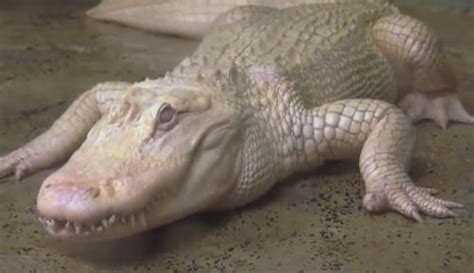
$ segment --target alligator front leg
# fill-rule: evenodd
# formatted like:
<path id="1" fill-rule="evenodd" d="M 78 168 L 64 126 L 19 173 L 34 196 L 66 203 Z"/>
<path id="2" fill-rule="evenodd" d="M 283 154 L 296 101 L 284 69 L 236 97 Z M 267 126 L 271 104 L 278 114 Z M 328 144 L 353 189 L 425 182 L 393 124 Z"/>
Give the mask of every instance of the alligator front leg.
<path id="1" fill-rule="evenodd" d="M 312 111 L 312 122 L 314 138 L 305 140 L 305 153 L 310 160 L 321 160 L 321 154 L 324 159 L 340 159 L 355 155 L 362 149 L 360 156 L 360 168 L 366 187 L 366 194 L 363 200 L 363 205 L 368 211 L 377 212 L 388 209 L 393 209 L 410 218 L 421 221 L 419 212 L 436 217 L 448 217 L 457 215 L 450 209 L 463 207 L 461 204 L 436 198 L 431 195 L 435 190 L 415 186 L 407 172 L 415 142 L 415 130 L 408 119 L 401 110 L 390 104 L 376 100 L 345 100 L 324 105 Z M 319 152 L 315 153 L 311 147 L 316 147 Z"/>
<path id="2" fill-rule="evenodd" d="M 417 187 L 412 181 L 407 172 L 412 155 L 415 140 L 414 129 L 404 115 L 396 108 L 386 109 L 384 114 L 379 116 L 377 121 L 363 147 L 360 158 L 360 168 L 366 184 L 366 194 L 363 200 L 364 207 L 370 211 L 380 211 L 390 207 L 403 214 L 420 222 L 422 221 L 419 212 L 436 217 L 451 217 L 457 215 L 450 209 L 463 207 L 459 203 L 443 200 L 432 196 L 435 190 L 427 188 Z"/>
<path id="3" fill-rule="evenodd" d="M 124 90 L 130 84 L 120 83 L 107 83 L 100 84 L 85 93 L 76 100 L 73 103 L 68 109 L 48 130 L 31 141 L 22 147 L 0 158 L 0 179 L 14 174 L 17 180 L 19 180 L 40 170 L 51 167 L 64 160 L 73 153 L 82 142 L 91 128 L 101 116 L 101 108 L 98 101 L 98 93 L 112 91 L 112 92 Z"/>

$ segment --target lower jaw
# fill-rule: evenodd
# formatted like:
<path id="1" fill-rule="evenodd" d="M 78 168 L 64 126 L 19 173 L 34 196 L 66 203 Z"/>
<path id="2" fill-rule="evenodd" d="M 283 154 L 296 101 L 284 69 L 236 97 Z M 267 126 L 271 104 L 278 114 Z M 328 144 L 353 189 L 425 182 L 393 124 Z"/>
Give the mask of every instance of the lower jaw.
<path id="1" fill-rule="evenodd" d="M 53 230 L 49 228 L 46 228 L 46 231 L 52 239 L 56 240 L 73 241 L 103 241 L 114 240 L 123 238 L 135 235 L 145 231 L 146 230 L 141 228 L 139 229 L 131 229 L 122 227 L 118 227 L 111 230 L 100 232 L 86 232 L 78 234 L 73 231 L 72 232 L 68 230 L 64 229 L 57 230 Z"/>
<path id="2" fill-rule="evenodd" d="M 96 241 L 113 240 L 135 235 L 149 229 L 146 222 L 140 223 L 118 222 L 106 227 L 98 225 L 88 224 L 80 224 L 78 229 L 75 224 L 73 224 L 66 226 L 64 221 L 60 221 L 56 220 L 51 222 L 40 217 L 40 221 L 43 225 L 46 231 L 53 239 L 60 240 L 70 240 L 72 241 L 77 240 Z"/>
<path id="3" fill-rule="evenodd" d="M 88 238 L 91 236 L 86 235 L 76 234 L 72 232 L 68 231 L 61 229 L 63 230 L 56 231 L 46 228 L 46 231 L 51 238 L 58 240 L 79 240 L 84 238 Z"/>

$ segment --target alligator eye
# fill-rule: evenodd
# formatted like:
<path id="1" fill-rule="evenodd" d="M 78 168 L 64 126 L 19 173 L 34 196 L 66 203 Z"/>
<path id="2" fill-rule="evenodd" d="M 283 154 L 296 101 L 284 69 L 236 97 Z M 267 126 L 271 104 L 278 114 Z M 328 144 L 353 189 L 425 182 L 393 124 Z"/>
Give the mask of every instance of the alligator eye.
<path id="1" fill-rule="evenodd" d="M 176 109 L 172 107 L 172 106 L 166 103 L 164 103 L 161 107 L 158 112 L 157 123 L 157 129 L 164 130 L 168 130 L 170 129 L 176 124 L 177 120 L 177 113 Z"/>

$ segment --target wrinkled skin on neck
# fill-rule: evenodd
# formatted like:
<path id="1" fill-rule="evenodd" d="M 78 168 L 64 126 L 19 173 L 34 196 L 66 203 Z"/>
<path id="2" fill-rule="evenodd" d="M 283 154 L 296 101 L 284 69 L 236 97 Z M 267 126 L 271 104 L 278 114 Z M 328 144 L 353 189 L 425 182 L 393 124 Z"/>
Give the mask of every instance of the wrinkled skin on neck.
<path id="1" fill-rule="evenodd" d="M 86 140 L 65 165 L 46 179 L 41 188 L 37 201 L 38 211 L 50 234 L 58 238 L 68 238 L 111 239 L 134 234 L 175 220 L 208 208 L 224 197 L 236 182 L 241 163 L 241 122 L 232 107 L 209 97 L 207 88 L 184 85 L 165 86 L 158 81 L 149 81 L 134 86 L 122 96 L 103 99 L 100 106 L 103 116 L 91 130 Z M 98 94 L 99 100 L 106 97 L 111 94 Z M 54 219 L 55 225 L 48 225 Z"/>

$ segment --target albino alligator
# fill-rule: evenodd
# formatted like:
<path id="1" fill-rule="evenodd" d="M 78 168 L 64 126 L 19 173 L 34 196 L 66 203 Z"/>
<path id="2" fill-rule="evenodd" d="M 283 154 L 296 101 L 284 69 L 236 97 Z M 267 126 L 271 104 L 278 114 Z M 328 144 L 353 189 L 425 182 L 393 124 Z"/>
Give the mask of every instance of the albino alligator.
<path id="1" fill-rule="evenodd" d="M 350 158 L 360 155 L 360 169 L 367 189 L 362 203 L 368 211 L 375 212 L 390 209 L 421 222 L 420 213 L 436 217 L 456 216 L 452 209 L 463 205 L 433 197 L 435 190 L 416 186 L 406 173 L 414 146 L 415 132 L 410 120 L 432 119 L 444 128 L 450 120 L 474 124 L 474 118 L 465 111 L 456 94 L 456 82 L 444 60 L 439 43 L 430 30 L 419 20 L 400 14 L 394 6 L 373 1 L 368 3 L 313 4 L 282 9 L 260 6 L 237 7 L 219 16 L 197 50 L 163 78 L 135 83 L 113 82 L 99 84 L 84 94 L 44 133 L 20 149 L 0 158 L 0 177 L 15 175 L 19 179 L 60 162 L 72 155 L 64 166 L 49 176 L 43 183 L 37 199 L 37 206 L 41 221 L 51 235 L 60 238 L 112 239 L 137 233 L 203 211 L 228 209 L 242 206 L 262 196 L 279 181 L 293 173 L 321 166 L 326 160 Z"/>

